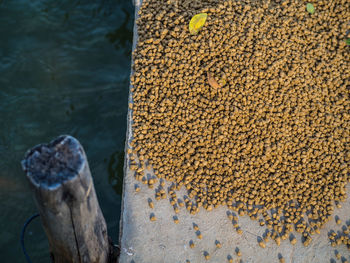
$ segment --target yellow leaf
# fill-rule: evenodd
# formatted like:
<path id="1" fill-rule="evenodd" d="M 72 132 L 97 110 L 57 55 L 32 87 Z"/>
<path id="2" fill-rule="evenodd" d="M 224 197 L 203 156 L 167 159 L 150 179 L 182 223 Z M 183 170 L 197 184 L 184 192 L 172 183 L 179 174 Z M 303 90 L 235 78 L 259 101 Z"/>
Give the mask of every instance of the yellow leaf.
<path id="1" fill-rule="evenodd" d="M 206 21 L 207 17 L 207 13 L 201 13 L 192 17 L 192 18 L 189 24 L 189 30 L 191 34 L 197 34 L 199 31 L 204 25 Z"/>
<path id="2" fill-rule="evenodd" d="M 216 81 L 214 77 L 208 72 L 207 71 L 208 82 L 210 85 L 212 87 L 216 89 L 221 88 L 220 84 Z"/>

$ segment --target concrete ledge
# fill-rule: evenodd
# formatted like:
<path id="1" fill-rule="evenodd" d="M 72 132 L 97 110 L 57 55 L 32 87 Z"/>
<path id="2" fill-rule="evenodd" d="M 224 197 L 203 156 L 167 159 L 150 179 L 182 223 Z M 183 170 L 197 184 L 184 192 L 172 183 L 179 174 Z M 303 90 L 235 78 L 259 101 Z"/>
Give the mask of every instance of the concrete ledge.
<path id="1" fill-rule="evenodd" d="M 334 220 L 329 221 L 322 230 L 320 235 L 312 235 L 313 240 L 307 248 L 302 245 L 300 234 L 295 233 L 298 242 L 293 247 L 288 240 L 282 241 L 280 246 L 270 239 L 265 248 L 258 247 L 257 237 L 262 235 L 267 227 L 260 227 L 257 221 L 253 221 L 247 216 L 239 217 L 238 223 L 243 231 L 242 235 L 238 234 L 226 214 L 228 209 L 222 206 L 210 212 L 206 211 L 202 208 L 198 214 L 192 215 L 184 208 L 180 208 L 180 212 L 176 214 L 169 202 L 169 197 L 160 201 L 154 201 L 154 189 L 150 189 L 136 180 L 129 168 L 129 155 L 125 154 L 124 179 L 120 237 L 121 250 L 120 263 L 139 263 L 143 262 L 152 263 L 164 262 L 171 263 L 184 263 L 187 259 L 191 262 L 228 262 L 228 257 L 232 256 L 233 262 L 259 262 L 263 263 L 278 262 L 278 253 L 282 254 L 286 262 L 314 262 L 323 263 L 336 261 L 335 249 L 349 261 L 350 251 L 343 245 L 333 248 L 330 244 L 327 234 L 332 228 L 336 231 L 341 229 L 341 225 L 336 225 Z M 341 209 L 335 208 L 334 215 L 338 215 L 344 224 L 350 217 L 350 198 L 348 198 Z M 128 114 L 128 121 L 126 149 L 130 148 L 129 143 L 132 137 L 131 122 L 131 110 Z M 135 0 L 135 21 L 137 19 L 141 1 Z M 196 232 L 193 228 L 193 223 L 197 224 L 202 235 L 202 239 L 197 238 Z M 137 30 L 135 22 L 134 29 L 133 51 L 137 42 Z M 152 210 L 148 205 L 148 198 L 152 198 L 155 206 Z M 177 196 L 182 199 L 186 193 L 183 189 L 177 192 Z M 150 222 L 150 213 L 155 213 L 157 220 Z M 214 245 L 216 240 L 221 242 L 223 248 L 218 248 Z M 236 246 L 240 249 L 242 256 L 238 257 L 235 252 Z M 177 215 L 180 223 L 175 224 L 172 218 Z M 136 184 L 140 186 L 140 192 L 136 193 L 134 188 Z M 209 253 L 210 259 L 206 261 L 204 255 L 205 251 Z M 190 248 L 189 243 L 192 239 L 196 247 Z M 129 103 L 132 103 L 132 95 L 130 90 Z M 348 184 L 347 191 L 349 192 L 350 188 Z"/>

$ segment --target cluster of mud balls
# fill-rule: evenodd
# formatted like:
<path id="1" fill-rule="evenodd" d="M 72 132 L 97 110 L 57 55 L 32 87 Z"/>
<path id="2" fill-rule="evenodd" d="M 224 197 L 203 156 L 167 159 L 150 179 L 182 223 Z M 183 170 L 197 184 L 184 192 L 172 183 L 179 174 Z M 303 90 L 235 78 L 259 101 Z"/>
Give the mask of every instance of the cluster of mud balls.
<path id="1" fill-rule="evenodd" d="M 306 11 L 306 2 L 301 0 L 252 1 L 234 0 L 219 1 L 215 0 L 170 0 L 166 2 L 155 0 L 143 0 L 138 19 L 138 42 L 134 55 L 134 73 L 132 77 L 132 120 L 133 140 L 130 144 L 137 158 L 134 164 L 136 179 L 146 180 L 144 171 L 151 167 L 157 177 L 174 182 L 177 187 L 185 187 L 193 201 L 192 211 L 196 212 L 201 207 L 210 210 L 223 204 L 240 215 L 246 214 L 272 229 L 269 234 L 276 240 L 287 239 L 294 229 L 303 234 L 305 246 L 309 244 L 312 234 L 316 233 L 331 217 L 336 203 L 346 199 L 346 185 L 349 181 L 350 145 L 350 102 L 349 98 L 350 78 L 350 48 L 345 42 L 350 26 L 350 0 L 322 0 L 315 3 L 315 11 L 312 15 Z M 203 12 L 207 13 L 208 17 L 202 29 L 195 35 L 189 34 L 188 23 L 194 15 Z M 208 75 L 214 77 L 216 85 L 210 85 Z"/>

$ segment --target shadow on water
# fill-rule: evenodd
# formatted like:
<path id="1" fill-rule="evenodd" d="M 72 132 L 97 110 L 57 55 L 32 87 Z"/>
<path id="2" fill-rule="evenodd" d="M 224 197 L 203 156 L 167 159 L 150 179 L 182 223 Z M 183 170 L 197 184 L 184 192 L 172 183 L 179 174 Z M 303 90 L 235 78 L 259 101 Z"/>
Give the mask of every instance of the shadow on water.
<path id="1" fill-rule="evenodd" d="M 117 151 L 111 155 L 109 160 L 108 163 L 108 172 L 109 176 L 108 179 L 109 183 L 113 188 L 115 192 L 119 195 L 122 195 L 123 181 L 123 177 L 124 157 L 124 151 L 120 152 Z"/>
<path id="2" fill-rule="evenodd" d="M 123 24 L 115 30 L 106 34 L 106 38 L 114 45 L 116 49 L 123 48 L 132 44 L 133 36 L 132 25 L 131 27 L 132 22 L 130 13 L 126 10 L 127 9 L 122 8 L 123 13 L 125 14 L 125 18 Z M 131 52 L 130 48 L 125 54 L 126 56 L 130 56 Z"/>

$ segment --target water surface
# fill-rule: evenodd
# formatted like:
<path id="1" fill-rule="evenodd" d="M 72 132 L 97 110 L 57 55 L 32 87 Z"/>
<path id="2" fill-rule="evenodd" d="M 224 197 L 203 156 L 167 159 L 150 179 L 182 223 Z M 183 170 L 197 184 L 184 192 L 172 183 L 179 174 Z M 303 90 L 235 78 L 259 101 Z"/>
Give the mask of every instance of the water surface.
<path id="1" fill-rule="evenodd" d="M 20 0 L 16 1 L 0 0 L 0 184 L 0 230 L 0 248 L 1 262 L 26 262 L 20 247 L 19 239 L 22 226 L 26 219 L 37 212 L 25 176 L 21 169 L 20 164 L 26 150 L 39 143 L 48 142 L 62 134 L 70 134 L 78 139 L 86 151 L 101 207 L 107 222 L 109 234 L 116 243 L 118 241 L 122 178 L 123 153 L 125 134 L 133 19 L 133 6 L 130 0 L 71 1 L 65 0 Z M 25 239 L 27 250 L 33 262 L 49 262 L 48 245 L 39 219 L 35 219 L 28 227 Z"/>

